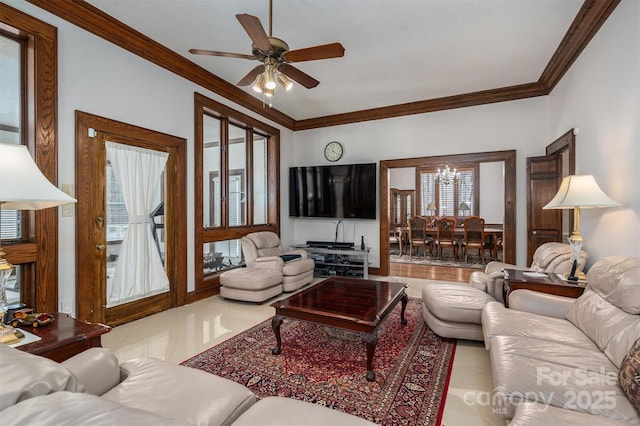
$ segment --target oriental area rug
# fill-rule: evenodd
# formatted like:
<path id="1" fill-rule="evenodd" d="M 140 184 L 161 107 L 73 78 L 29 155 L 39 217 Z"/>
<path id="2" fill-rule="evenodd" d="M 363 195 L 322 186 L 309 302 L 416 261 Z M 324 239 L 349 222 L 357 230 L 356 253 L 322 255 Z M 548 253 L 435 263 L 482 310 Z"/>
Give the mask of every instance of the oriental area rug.
<path id="1" fill-rule="evenodd" d="M 375 382 L 366 381 L 366 347 L 361 337 L 354 333 L 286 318 L 281 327 L 282 354 L 275 356 L 270 353 L 276 343 L 269 319 L 182 363 L 187 366 L 206 371 L 237 382 L 249 388 L 260 398 L 268 396 L 282 396 L 315 403 L 352 414 L 384 425 L 438 425 L 442 416 L 456 345 L 454 340 L 440 338 L 429 329 L 422 318 L 420 299 L 410 298 L 405 313 L 408 323 L 405 327 L 400 324 L 400 304 L 390 313 L 380 327 L 373 365 L 376 376 Z"/>

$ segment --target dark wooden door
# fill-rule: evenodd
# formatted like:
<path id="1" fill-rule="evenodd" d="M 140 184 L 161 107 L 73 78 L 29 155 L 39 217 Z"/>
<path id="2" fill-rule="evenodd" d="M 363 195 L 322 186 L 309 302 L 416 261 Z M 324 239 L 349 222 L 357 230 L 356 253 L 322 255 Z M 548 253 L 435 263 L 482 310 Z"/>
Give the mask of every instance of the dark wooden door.
<path id="1" fill-rule="evenodd" d="M 562 162 L 559 154 L 541 157 L 527 157 L 526 177 L 527 181 L 527 265 L 531 264 L 534 251 L 541 245 L 547 242 L 562 241 L 562 210 L 545 210 L 541 208 L 554 197 L 561 182 L 562 174 Z"/>

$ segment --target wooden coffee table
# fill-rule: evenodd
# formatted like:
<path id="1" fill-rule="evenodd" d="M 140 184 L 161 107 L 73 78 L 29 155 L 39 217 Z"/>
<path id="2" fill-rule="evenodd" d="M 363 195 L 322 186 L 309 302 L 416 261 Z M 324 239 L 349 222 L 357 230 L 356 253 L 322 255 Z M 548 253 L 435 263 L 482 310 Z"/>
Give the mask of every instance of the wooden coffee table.
<path id="1" fill-rule="evenodd" d="M 401 316 L 401 324 L 406 325 L 405 311 L 408 299 L 404 289 L 409 285 L 402 283 L 367 280 L 343 277 L 331 277 L 305 290 L 271 305 L 276 309 L 276 314 L 272 320 L 272 327 L 275 334 L 277 345 L 272 351 L 275 356 L 281 353 L 281 343 L 280 327 L 286 317 L 361 333 L 367 348 L 367 367 L 366 380 L 375 382 L 375 374 L 372 366 L 373 358 L 378 339 L 377 332 L 380 325 L 398 302 L 402 301 Z"/>

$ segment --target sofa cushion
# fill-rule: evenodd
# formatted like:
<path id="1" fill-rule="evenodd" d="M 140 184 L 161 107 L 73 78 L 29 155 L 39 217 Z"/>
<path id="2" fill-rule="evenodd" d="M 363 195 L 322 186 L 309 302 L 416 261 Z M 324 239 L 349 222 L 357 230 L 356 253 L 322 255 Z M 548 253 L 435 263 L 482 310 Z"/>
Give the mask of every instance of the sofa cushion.
<path id="1" fill-rule="evenodd" d="M 255 291 L 267 289 L 279 284 L 282 282 L 282 274 L 280 270 L 276 269 L 258 269 L 248 268 L 237 268 L 226 271 L 220 275 L 220 283 L 224 286 L 237 289 L 250 290 L 255 290 Z"/>
<path id="2" fill-rule="evenodd" d="M 506 308 L 501 303 L 493 302 L 486 306 L 482 314 L 482 322 L 485 345 L 489 350 L 492 337 L 502 335 L 526 337 L 565 344 L 588 350 L 599 350 L 592 340 L 570 322 L 564 319 L 545 316 Z"/>
<path id="3" fill-rule="evenodd" d="M 518 403 L 514 417 L 508 426 L 546 426 L 550 425 L 577 426 L 597 425 L 602 426 L 630 426 L 627 422 L 618 421 L 603 417 L 574 411 L 533 402 Z"/>
<path id="4" fill-rule="evenodd" d="M 120 367 L 126 378 L 117 386 L 102 396 L 112 401 L 184 422 L 201 425 L 229 425 L 242 413 L 256 402 L 255 395 L 247 388 L 237 383 L 206 372 L 155 359 L 143 358 L 124 362 Z"/>
<path id="5" fill-rule="evenodd" d="M 246 238 L 253 242 L 253 243 L 257 249 L 258 257 L 273 256 L 277 256 L 281 253 L 280 240 L 276 233 L 268 231 L 263 231 L 261 232 L 255 232 L 247 235 Z"/>
<path id="6" fill-rule="evenodd" d="M 495 301 L 492 297 L 483 291 L 473 287 L 464 284 L 454 283 L 429 283 L 422 289 L 422 300 L 426 308 L 436 317 L 442 320 L 452 321 L 458 323 L 465 323 L 480 324 L 482 310 L 487 303 Z"/>
<path id="7" fill-rule="evenodd" d="M 619 373 L 619 379 L 620 385 L 627 396 L 636 409 L 640 410 L 640 339 L 638 339 L 632 347 L 629 352 L 622 361 Z"/>
<path id="8" fill-rule="evenodd" d="M 602 298 L 626 312 L 630 314 L 640 314 L 640 258 L 613 256 L 600 259 L 589 271 L 587 275 L 588 286 L 593 290 L 602 296 Z"/>
<path id="9" fill-rule="evenodd" d="M 293 276 L 305 273 L 314 269 L 315 265 L 314 260 L 310 259 L 297 259 L 285 263 L 281 273 L 285 276 Z"/>
<path id="10" fill-rule="evenodd" d="M 533 271 L 542 272 L 552 272 L 560 274 L 564 274 L 569 272 L 572 266 L 572 262 L 570 262 L 571 254 L 571 247 L 567 244 L 555 242 L 550 242 L 542 245 L 536 249 L 533 256 L 531 265 L 529 269 Z M 586 252 L 581 251 L 578 263 L 578 270 L 581 271 L 586 263 L 588 256 Z"/>
<path id="11" fill-rule="evenodd" d="M 71 425 L 110 426 L 116 425 L 157 426 L 166 426 L 189 425 L 179 421 L 159 416 L 151 412 L 143 411 L 110 401 L 88 394 L 65 392 L 57 392 L 49 395 L 34 397 L 0 411 L 0 423 L 4 426 L 18 426 L 29 425 L 48 426 Z"/>
<path id="12" fill-rule="evenodd" d="M 639 323 L 640 317 L 625 312 L 613 304 L 604 299 L 600 294 L 588 287 L 583 294 L 570 307 L 567 312 L 567 319 L 595 342 L 601 350 L 605 352 L 618 367 L 622 359 L 633 343 L 638 338 L 637 334 L 640 330 Z"/>
<path id="13" fill-rule="evenodd" d="M 27 399 L 60 391 L 83 392 L 85 388 L 76 379 L 70 371 L 60 364 L 46 358 L 27 353 L 17 349 L 0 344 L 0 377 L 2 381 L 0 388 L 0 411 L 19 402 Z"/>
<path id="14" fill-rule="evenodd" d="M 548 405 L 635 423 L 640 423 L 640 415 L 630 402 L 618 384 L 618 368 L 612 364 L 602 352 L 587 350 L 573 346 L 516 336 L 497 336 L 492 339 L 490 353 L 496 393 L 493 400 L 497 402 L 499 413 L 508 418 L 512 418 L 516 404 L 525 401 L 541 402 Z"/>
<path id="15" fill-rule="evenodd" d="M 276 397 L 266 397 L 258 402 L 247 411 L 239 417 L 233 426 L 253 426 L 257 425 L 264 426 L 323 426 L 327 425 L 340 426 L 368 426 L 374 424 L 361 418 L 319 405 L 288 398 Z"/>

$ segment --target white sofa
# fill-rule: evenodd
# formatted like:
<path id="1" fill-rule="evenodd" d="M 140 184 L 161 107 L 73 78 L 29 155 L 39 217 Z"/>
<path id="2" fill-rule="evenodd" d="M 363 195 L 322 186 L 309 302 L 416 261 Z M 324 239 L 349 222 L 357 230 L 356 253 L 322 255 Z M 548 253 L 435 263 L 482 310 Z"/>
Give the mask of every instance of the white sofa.
<path id="1" fill-rule="evenodd" d="M 372 425 L 368 421 L 345 413 L 309 403 L 286 398 L 270 397 L 256 402 L 256 396 L 248 389 L 237 383 L 206 372 L 150 358 L 132 360 L 119 365 L 115 356 L 106 348 L 92 348 L 60 364 L 53 361 L 0 344 L 0 424 L 4 426 L 17 425 L 92 425 L 232 425 L 236 426 L 263 425 Z"/>
<path id="2" fill-rule="evenodd" d="M 549 424 L 549 418 L 555 418 L 554 424 L 616 424 L 621 421 L 639 424 L 638 395 L 621 386 L 618 377 L 626 356 L 640 336 L 640 258 L 608 257 L 597 262 L 587 273 L 588 285 L 583 295 L 576 300 L 524 290 L 515 291 L 510 297 L 510 310 L 497 301 L 487 304 L 482 313 L 482 323 L 485 345 L 490 351 L 495 389 L 496 410 L 515 425 Z M 560 408 L 563 415 L 552 416 Z M 547 411 L 544 405 L 556 408 Z M 635 364 L 640 363 L 636 354 Z"/>

